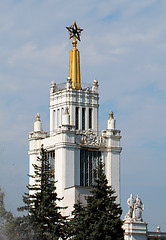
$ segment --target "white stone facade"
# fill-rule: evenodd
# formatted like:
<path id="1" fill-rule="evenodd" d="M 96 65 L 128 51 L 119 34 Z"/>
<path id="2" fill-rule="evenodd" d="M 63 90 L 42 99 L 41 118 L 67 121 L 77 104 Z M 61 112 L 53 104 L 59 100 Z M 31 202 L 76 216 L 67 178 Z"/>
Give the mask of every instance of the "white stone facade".
<path id="1" fill-rule="evenodd" d="M 125 230 L 124 235 L 124 240 L 147 240 L 147 224 L 144 222 L 140 222 L 129 220 L 128 221 L 126 220 L 123 226 L 124 232 Z"/>
<path id="2" fill-rule="evenodd" d="M 148 224 L 145 222 L 138 221 L 132 220 L 125 220 L 123 225 L 124 233 L 124 240 L 165 240 L 166 238 L 166 232 L 162 232 L 160 231 L 160 227 L 157 227 L 157 231 L 156 232 L 148 231 Z"/>
<path id="3" fill-rule="evenodd" d="M 69 208 L 63 210 L 63 215 L 71 215 L 74 203 L 79 199 L 84 202 L 84 196 L 89 195 L 90 188 L 95 172 L 95 160 L 101 156 L 105 165 L 105 171 L 109 184 L 116 190 L 117 200 L 120 204 L 120 155 L 121 151 L 120 142 L 120 130 L 115 129 L 115 121 L 113 118 L 113 112 L 109 117 L 107 129 L 103 131 L 99 135 L 99 101 L 98 84 L 97 80 L 94 80 L 92 86 L 86 86 L 79 89 L 73 89 L 71 80 L 69 77 L 66 83 L 61 85 L 56 85 L 55 82 L 51 82 L 50 95 L 50 133 L 43 132 L 40 119 L 40 115 L 38 113 L 34 127 L 34 131 L 29 133 L 29 174 L 33 176 L 33 164 L 36 163 L 36 159 L 40 152 L 41 145 L 43 144 L 45 149 L 49 152 L 53 153 L 54 159 L 53 158 L 54 163 L 55 177 L 58 197 L 64 197 L 63 201 L 60 202 L 61 206 Z M 30 184 L 32 184 L 33 179 L 30 178 Z"/>

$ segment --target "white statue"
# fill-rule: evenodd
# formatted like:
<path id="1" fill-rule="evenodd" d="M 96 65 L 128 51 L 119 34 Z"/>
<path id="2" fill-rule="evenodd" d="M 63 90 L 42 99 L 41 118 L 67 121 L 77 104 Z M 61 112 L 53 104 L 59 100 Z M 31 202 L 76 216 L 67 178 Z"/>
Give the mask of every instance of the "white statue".
<path id="1" fill-rule="evenodd" d="M 129 209 L 127 215 L 126 213 L 125 219 L 132 219 L 133 217 L 134 205 L 134 201 L 133 194 L 130 194 L 130 199 L 129 197 L 127 201 L 128 207 Z"/>
<path id="2" fill-rule="evenodd" d="M 114 119 L 114 116 L 112 111 L 110 111 L 109 114 L 109 119 L 110 121 Z"/>
<path id="3" fill-rule="evenodd" d="M 127 202 L 129 210 L 128 211 L 128 212 L 125 217 L 126 220 L 143 221 L 142 217 L 142 213 L 144 209 L 144 206 L 140 198 L 139 199 L 139 195 L 136 195 L 136 199 L 135 201 L 132 194 L 130 194 L 130 198 L 128 198 Z"/>
<path id="4" fill-rule="evenodd" d="M 142 213 L 144 209 L 144 206 L 140 198 L 139 199 L 139 195 L 137 195 L 136 198 L 134 205 L 134 215 L 133 213 L 134 220 L 139 221 L 143 221 L 142 217 Z"/>
<path id="5" fill-rule="evenodd" d="M 69 108 L 67 107 L 66 106 L 64 114 L 69 115 Z"/>

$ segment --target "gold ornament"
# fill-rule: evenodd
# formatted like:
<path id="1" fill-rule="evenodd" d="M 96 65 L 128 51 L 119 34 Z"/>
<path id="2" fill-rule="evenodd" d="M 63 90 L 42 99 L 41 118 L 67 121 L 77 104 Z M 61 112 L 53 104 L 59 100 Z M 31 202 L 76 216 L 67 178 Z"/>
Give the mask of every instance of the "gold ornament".
<path id="1" fill-rule="evenodd" d="M 69 39 L 74 38 L 74 37 L 80 41 L 81 41 L 80 38 L 81 33 L 84 29 L 79 28 L 76 23 L 76 21 L 74 21 L 74 24 L 69 27 L 66 27 L 69 32 L 70 37 L 69 38 Z"/>

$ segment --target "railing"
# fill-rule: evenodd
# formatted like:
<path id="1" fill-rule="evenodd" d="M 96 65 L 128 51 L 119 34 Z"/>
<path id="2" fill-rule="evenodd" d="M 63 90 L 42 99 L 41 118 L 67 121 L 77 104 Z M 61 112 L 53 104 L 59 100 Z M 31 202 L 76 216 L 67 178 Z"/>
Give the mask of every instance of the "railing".
<path id="1" fill-rule="evenodd" d="M 45 133 L 47 137 L 53 136 L 54 134 L 58 133 L 62 126 L 59 126 L 59 128 L 52 131 L 47 131 L 43 132 Z M 70 130 L 74 130 L 76 134 L 81 135 L 85 135 L 85 133 L 89 130 L 75 130 L 75 127 L 73 126 L 69 126 Z M 92 129 L 93 134 L 97 136 L 102 136 L 102 131 L 93 131 Z"/>
<path id="2" fill-rule="evenodd" d="M 66 87 L 67 82 L 63 83 L 57 84 L 55 86 L 55 91 L 57 91 L 65 89 Z M 81 83 L 81 89 L 86 90 L 87 89 L 88 90 L 92 90 L 92 87 L 93 85 L 89 83 Z M 76 83 L 75 84 L 76 86 Z"/>
<path id="3" fill-rule="evenodd" d="M 151 240 L 155 239 L 158 240 L 156 239 L 161 240 L 162 240 L 166 239 L 166 232 L 149 232 L 148 230 L 148 238 L 147 236 L 148 240 L 153 239 Z"/>
<path id="4" fill-rule="evenodd" d="M 70 126 L 72 125 L 68 126 L 68 130 L 71 131 L 75 131 L 75 132 L 76 135 L 80 135 L 84 136 L 88 134 L 90 134 L 100 138 L 101 137 L 105 137 L 109 136 L 107 134 L 107 130 L 97 131 L 91 130 L 93 129 L 83 130 L 79 130 L 75 129 L 75 126 Z M 64 125 L 60 126 L 56 129 L 52 131 L 45 131 L 46 137 L 49 137 L 54 135 L 58 133 L 63 127 L 63 126 Z M 120 131 L 118 130 L 110 130 L 109 135 L 110 137 L 110 135 L 117 136 L 119 137 L 120 135 Z M 98 139 L 99 142 L 103 140 L 99 139 Z"/>

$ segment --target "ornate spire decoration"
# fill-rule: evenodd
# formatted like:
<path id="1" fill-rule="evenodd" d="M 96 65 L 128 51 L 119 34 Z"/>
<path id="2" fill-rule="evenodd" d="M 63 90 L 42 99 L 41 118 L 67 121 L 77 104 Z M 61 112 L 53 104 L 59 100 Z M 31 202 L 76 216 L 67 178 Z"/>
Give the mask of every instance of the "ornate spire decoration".
<path id="1" fill-rule="evenodd" d="M 81 32 L 85 29 L 80 29 L 77 25 L 75 20 L 74 23 L 74 24 L 69 27 L 66 27 L 69 32 L 70 37 L 68 38 L 70 39 L 75 37 L 76 38 L 80 41 L 81 41 L 80 38 Z"/>
<path id="2" fill-rule="evenodd" d="M 80 54 L 77 48 L 76 49 L 77 43 L 76 39 L 78 39 L 80 42 L 80 36 L 83 29 L 79 28 L 76 23 L 76 21 L 74 21 L 74 24 L 69 27 L 66 27 L 69 32 L 70 37 L 69 38 L 69 39 L 74 38 L 72 42 L 73 46 L 73 48 L 70 52 L 69 61 L 69 76 L 72 80 L 72 87 L 75 89 L 81 89 L 81 82 L 80 65 Z"/>

